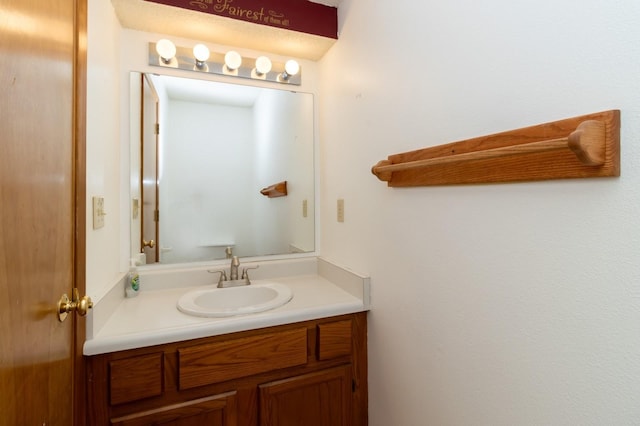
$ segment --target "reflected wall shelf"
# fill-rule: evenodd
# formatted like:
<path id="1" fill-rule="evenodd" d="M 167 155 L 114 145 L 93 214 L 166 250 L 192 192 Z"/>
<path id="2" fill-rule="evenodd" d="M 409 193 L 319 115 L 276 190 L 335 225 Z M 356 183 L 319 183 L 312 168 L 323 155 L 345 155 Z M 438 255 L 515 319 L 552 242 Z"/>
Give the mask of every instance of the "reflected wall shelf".
<path id="1" fill-rule="evenodd" d="M 372 173 L 391 187 L 401 187 L 458 184 L 512 182 L 572 178 L 620 176 L 620 110 L 610 110 L 480 137 L 389 156 L 372 167 Z"/>
<path id="2" fill-rule="evenodd" d="M 261 194 L 270 198 L 274 198 L 278 197 L 287 196 L 287 181 L 284 181 L 277 183 L 265 188 L 260 191 Z"/>

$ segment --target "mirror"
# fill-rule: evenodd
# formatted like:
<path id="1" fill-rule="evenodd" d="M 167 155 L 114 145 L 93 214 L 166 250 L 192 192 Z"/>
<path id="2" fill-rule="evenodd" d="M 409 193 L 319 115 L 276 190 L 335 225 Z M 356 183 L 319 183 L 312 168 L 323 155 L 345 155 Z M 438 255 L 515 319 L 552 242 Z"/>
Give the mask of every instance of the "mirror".
<path id="1" fill-rule="evenodd" d="M 315 251 L 315 228 L 313 94 L 133 72 L 131 76 L 131 253 L 143 253 L 147 264 L 166 264 L 223 259 L 230 256 L 251 257 Z"/>

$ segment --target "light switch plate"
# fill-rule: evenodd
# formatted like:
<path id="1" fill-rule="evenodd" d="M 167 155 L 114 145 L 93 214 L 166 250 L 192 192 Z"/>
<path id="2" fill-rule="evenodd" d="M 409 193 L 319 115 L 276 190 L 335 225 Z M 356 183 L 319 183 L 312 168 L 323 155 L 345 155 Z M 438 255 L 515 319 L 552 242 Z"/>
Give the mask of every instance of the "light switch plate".
<path id="1" fill-rule="evenodd" d="M 303 218 L 306 218 L 308 215 L 308 203 L 307 199 L 304 199 L 302 202 L 302 214 Z"/>
<path id="2" fill-rule="evenodd" d="M 139 215 L 139 199 L 135 198 L 133 199 L 132 200 L 132 217 L 133 219 L 137 219 Z"/>
<path id="3" fill-rule="evenodd" d="M 104 210 L 104 198 L 95 196 L 92 198 L 93 202 L 93 229 L 99 229 L 104 227 L 104 217 L 106 214 Z"/>

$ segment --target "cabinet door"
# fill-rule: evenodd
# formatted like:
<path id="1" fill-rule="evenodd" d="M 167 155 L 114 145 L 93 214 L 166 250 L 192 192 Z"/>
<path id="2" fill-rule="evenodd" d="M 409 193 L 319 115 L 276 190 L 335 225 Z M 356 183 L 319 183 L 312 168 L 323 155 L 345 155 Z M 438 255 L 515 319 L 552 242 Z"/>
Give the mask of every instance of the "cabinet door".
<path id="1" fill-rule="evenodd" d="M 260 385 L 259 390 L 260 418 L 260 426 L 347 426 L 351 424 L 350 418 L 351 404 L 351 367 L 347 365 Z"/>
<path id="2" fill-rule="evenodd" d="M 110 420 L 112 425 L 123 426 L 149 426 L 153 425 L 172 426 L 236 426 L 237 422 L 236 392 L 229 393 L 203 398 L 130 415 Z"/>

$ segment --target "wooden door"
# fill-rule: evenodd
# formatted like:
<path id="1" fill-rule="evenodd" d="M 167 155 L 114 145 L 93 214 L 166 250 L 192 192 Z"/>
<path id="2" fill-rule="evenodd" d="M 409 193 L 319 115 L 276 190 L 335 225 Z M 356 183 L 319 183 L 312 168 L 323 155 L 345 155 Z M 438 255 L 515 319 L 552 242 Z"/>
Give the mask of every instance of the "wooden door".
<path id="1" fill-rule="evenodd" d="M 260 426 L 347 426 L 351 424 L 351 367 L 347 365 L 342 367 L 334 368 L 261 385 L 259 391 Z"/>
<path id="2" fill-rule="evenodd" d="M 81 355 L 76 356 L 75 346 L 81 346 L 84 334 L 75 341 L 75 314 L 62 324 L 56 316 L 57 303 L 63 293 L 70 294 L 74 285 L 84 293 L 84 162 L 75 160 L 83 157 L 84 145 L 85 48 L 86 0 L 2 0 L 0 16 L 0 125 L 0 299 L 3 303 L 0 314 L 0 425 L 70 425 L 82 423 L 74 420 L 74 413 L 82 414 L 82 406 L 76 406 L 74 399 L 75 386 L 74 367 Z"/>
<path id="3" fill-rule="evenodd" d="M 141 128 L 141 191 L 142 205 L 141 246 L 146 256 L 146 263 L 156 263 L 160 261 L 159 238 L 159 204 L 158 149 L 159 127 L 159 98 L 151 80 L 147 75 L 141 74 L 142 81 Z M 150 242 L 145 246 L 144 241 Z"/>

